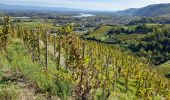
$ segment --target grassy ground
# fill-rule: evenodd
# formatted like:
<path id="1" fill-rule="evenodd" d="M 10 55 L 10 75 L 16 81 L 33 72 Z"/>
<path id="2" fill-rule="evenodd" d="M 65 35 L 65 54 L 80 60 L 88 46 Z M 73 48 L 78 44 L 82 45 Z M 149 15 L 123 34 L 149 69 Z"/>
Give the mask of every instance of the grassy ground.
<path id="1" fill-rule="evenodd" d="M 110 43 L 118 43 L 116 42 L 118 41 L 113 38 L 107 38 L 103 40 L 103 42 Z"/>
<path id="2" fill-rule="evenodd" d="M 167 62 L 156 67 L 159 72 L 165 75 L 170 74 L 170 61 L 167 61 Z"/>
<path id="3" fill-rule="evenodd" d="M 98 29 L 94 31 L 85 37 L 88 38 L 94 38 L 98 40 L 102 40 L 101 39 L 106 37 L 107 34 L 110 30 L 111 28 L 112 30 L 113 26 L 103 26 Z"/>
<path id="4" fill-rule="evenodd" d="M 84 37 L 87 38 L 94 39 L 109 43 L 116 43 L 118 39 L 119 40 L 122 41 L 126 41 L 134 39 L 134 40 L 142 38 L 142 37 L 146 35 L 142 34 L 132 34 L 126 35 L 128 34 L 122 34 L 111 36 L 111 37 L 107 34 L 111 29 L 121 27 L 125 29 L 133 29 L 137 26 L 133 25 L 134 26 L 103 26 L 96 30 Z"/>
<path id="5" fill-rule="evenodd" d="M 133 40 L 137 40 L 145 36 L 144 34 L 131 34 L 127 35 L 125 34 L 121 34 L 119 35 L 115 35 L 114 38 L 118 40 L 125 41 L 135 39 Z"/>
<path id="6" fill-rule="evenodd" d="M 0 100 L 45 100 L 47 99 L 47 95 L 45 94 L 37 93 L 35 92 L 36 88 L 27 81 L 29 80 L 24 79 L 24 77 L 18 73 L 18 74 L 14 72 L 13 68 L 11 67 L 11 63 L 9 63 L 7 59 L 4 59 L 4 57 L 1 53 L 0 58 L 0 67 L 1 65 L 0 74 Z"/>
<path id="7" fill-rule="evenodd" d="M 57 98 L 59 97 L 63 99 L 67 99 L 69 96 L 71 92 L 70 93 L 73 81 L 72 83 L 69 73 L 68 75 L 64 70 L 57 71 L 56 68 L 55 63 L 51 60 L 49 58 L 49 66 L 48 70 L 45 70 L 44 66 L 38 63 L 34 62 L 32 62 L 31 56 L 26 54 L 26 50 L 23 46 L 22 42 L 20 40 L 16 39 L 9 45 L 7 59 L 5 59 L 5 57 L 2 53 L 0 56 L 0 67 L 1 65 L 0 74 L 0 100 L 46 100 L 50 97 L 54 98 L 54 100 L 58 100 Z M 8 99 L 3 99 L 5 98 L 10 98 Z M 26 98 L 27 99 L 22 99 L 22 98 Z"/>

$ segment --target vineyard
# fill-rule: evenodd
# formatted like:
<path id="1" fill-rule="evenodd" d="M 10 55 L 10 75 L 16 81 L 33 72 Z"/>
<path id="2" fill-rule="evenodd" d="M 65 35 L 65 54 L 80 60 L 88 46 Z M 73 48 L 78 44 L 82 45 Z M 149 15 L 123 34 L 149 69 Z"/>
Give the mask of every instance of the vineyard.
<path id="1" fill-rule="evenodd" d="M 32 85 L 33 85 L 37 93 L 46 94 L 48 99 L 61 98 L 59 99 L 87 100 L 94 99 L 99 100 L 103 100 L 107 99 L 112 100 L 116 99 L 121 100 L 169 100 L 170 94 L 170 87 L 169 80 L 158 74 L 156 70 L 151 67 L 147 62 L 141 61 L 141 59 L 133 56 L 119 48 L 109 45 L 91 41 L 83 40 L 76 35 L 73 30 L 73 27 L 69 25 L 63 26 L 59 28 L 46 27 L 42 26 L 29 27 L 26 25 L 21 24 L 15 25 L 10 21 L 10 17 L 6 17 L 4 25 L 0 34 L 0 45 L 1 55 L 0 60 L 4 60 L 0 62 L 0 66 L 10 66 L 9 69 L 12 70 L 12 78 L 8 76 L 3 75 L 3 71 L 1 71 L 1 84 L 12 82 L 16 79 L 16 76 L 28 81 Z M 0 91 L 0 100 L 8 100 L 4 98 L 12 98 L 8 92 Z M 16 100 L 20 97 L 15 96 Z"/>

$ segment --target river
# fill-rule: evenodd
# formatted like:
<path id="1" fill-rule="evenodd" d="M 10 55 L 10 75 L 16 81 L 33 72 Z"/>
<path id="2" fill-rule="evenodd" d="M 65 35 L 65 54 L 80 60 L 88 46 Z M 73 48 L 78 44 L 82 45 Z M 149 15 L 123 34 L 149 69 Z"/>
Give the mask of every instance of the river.
<path id="1" fill-rule="evenodd" d="M 91 14 L 79 13 L 81 14 L 77 16 L 73 16 L 76 17 L 92 17 L 96 15 Z"/>

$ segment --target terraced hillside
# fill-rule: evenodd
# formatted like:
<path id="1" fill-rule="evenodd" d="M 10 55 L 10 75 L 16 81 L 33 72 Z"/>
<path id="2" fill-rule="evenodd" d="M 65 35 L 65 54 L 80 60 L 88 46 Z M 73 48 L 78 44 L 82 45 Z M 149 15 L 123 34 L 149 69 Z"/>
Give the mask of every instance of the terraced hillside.
<path id="1" fill-rule="evenodd" d="M 144 99 L 148 100 L 157 99 L 169 99 L 170 91 L 169 80 L 158 74 L 156 70 L 150 66 L 147 62 L 144 62 L 141 58 L 135 57 L 127 52 L 119 48 L 113 46 L 80 39 L 73 31 L 72 27 L 68 25 L 64 26 L 58 30 L 58 34 L 54 35 L 54 30 L 50 31 L 38 26 L 33 28 L 33 29 L 27 26 L 21 25 L 15 27 L 14 28 L 10 22 L 10 18 L 6 16 L 6 25 L 5 23 L 3 29 L 0 33 L 0 42 L 1 48 L 0 55 L 0 64 L 2 67 L 0 71 L 0 84 L 2 91 L 0 91 L 0 98 L 4 99 L 21 100 L 24 98 L 39 100 L 46 100 L 50 99 L 55 100 L 59 99 L 68 100 L 86 100 L 91 99 L 98 100 L 102 100 L 106 99 L 111 100 L 116 99 L 121 100 L 125 100 Z"/>

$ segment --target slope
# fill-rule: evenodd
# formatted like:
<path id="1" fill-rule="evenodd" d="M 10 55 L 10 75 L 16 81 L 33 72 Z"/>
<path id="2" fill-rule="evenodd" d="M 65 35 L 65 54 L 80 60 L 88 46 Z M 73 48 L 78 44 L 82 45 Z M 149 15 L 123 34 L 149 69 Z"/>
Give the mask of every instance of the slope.
<path id="1" fill-rule="evenodd" d="M 156 67 L 157 70 L 168 78 L 170 78 L 170 61 L 168 61 Z"/>
<path id="2" fill-rule="evenodd" d="M 138 16 L 162 16 L 167 17 L 165 16 L 170 14 L 170 4 L 169 3 L 167 4 L 160 4 L 150 5 L 142 8 L 134 9 L 136 8 L 130 9 L 129 9 L 122 11 L 118 11 L 117 14 L 125 15 Z"/>

